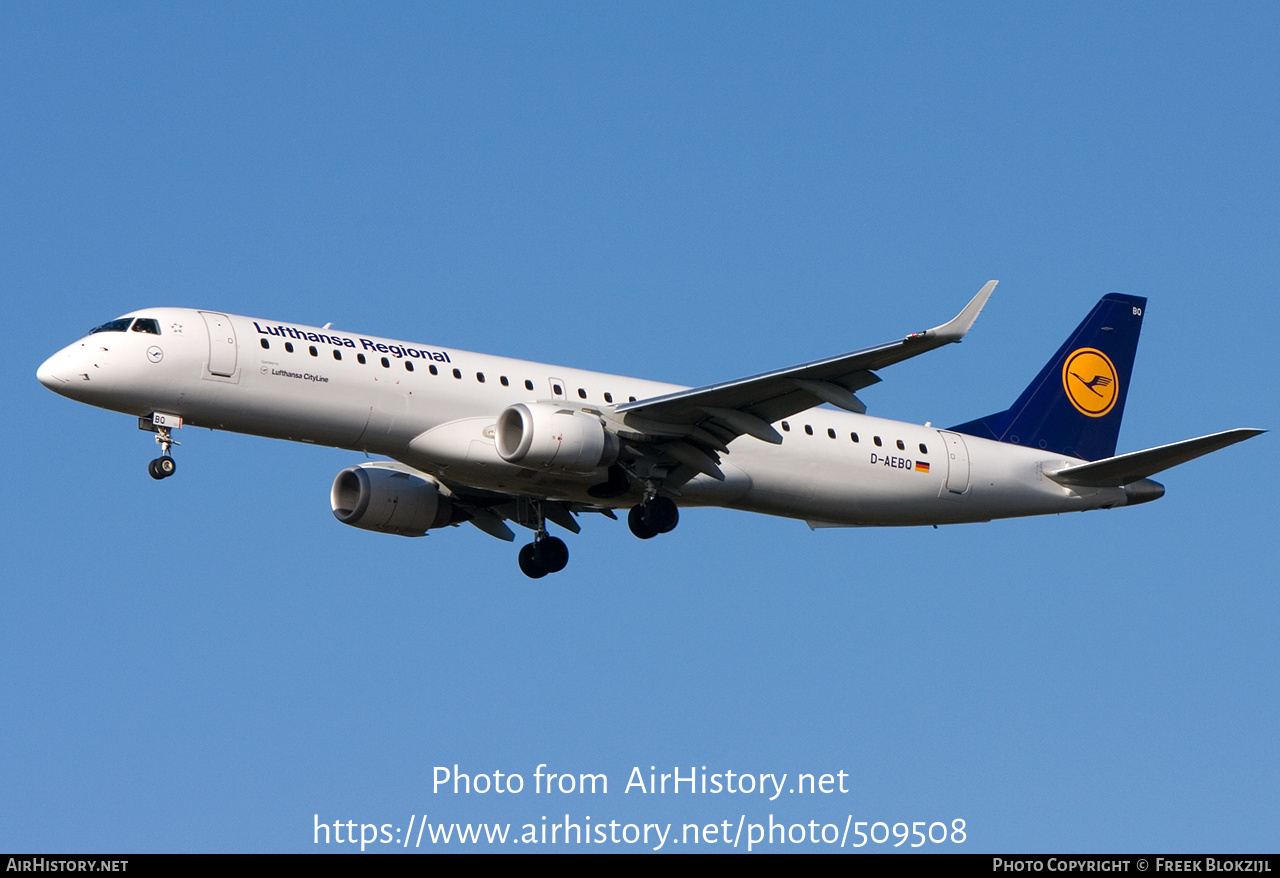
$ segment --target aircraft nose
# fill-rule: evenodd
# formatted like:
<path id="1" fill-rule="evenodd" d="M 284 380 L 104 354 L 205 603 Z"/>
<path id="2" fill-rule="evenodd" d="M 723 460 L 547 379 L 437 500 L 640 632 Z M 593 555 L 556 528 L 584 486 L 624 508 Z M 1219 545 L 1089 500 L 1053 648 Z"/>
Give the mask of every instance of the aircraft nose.
<path id="1" fill-rule="evenodd" d="M 65 378 L 59 376 L 58 361 L 64 359 L 57 354 L 45 361 L 37 370 L 37 378 L 42 385 L 51 390 L 57 392 L 68 383 Z"/>
<path id="2" fill-rule="evenodd" d="M 76 376 L 77 354 L 77 347 L 73 345 L 56 353 L 43 362 L 37 371 L 36 377 L 42 385 L 51 390 L 62 395 L 67 395 L 68 390 L 73 386 L 73 380 Z"/>

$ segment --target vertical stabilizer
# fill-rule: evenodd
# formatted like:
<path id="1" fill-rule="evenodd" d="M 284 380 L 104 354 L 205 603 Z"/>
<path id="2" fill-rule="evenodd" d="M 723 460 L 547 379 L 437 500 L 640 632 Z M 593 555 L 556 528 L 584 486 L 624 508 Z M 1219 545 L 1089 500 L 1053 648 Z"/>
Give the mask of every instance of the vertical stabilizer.
<path id="1" fill-rule="evenodd" d="M 1008 410 L 950 428 L 956 432 L 1050 451 L 1091 461 L 1114 456 L 1146 303 L 1146 298 L 1113 293 L 1104 296 Z"/>

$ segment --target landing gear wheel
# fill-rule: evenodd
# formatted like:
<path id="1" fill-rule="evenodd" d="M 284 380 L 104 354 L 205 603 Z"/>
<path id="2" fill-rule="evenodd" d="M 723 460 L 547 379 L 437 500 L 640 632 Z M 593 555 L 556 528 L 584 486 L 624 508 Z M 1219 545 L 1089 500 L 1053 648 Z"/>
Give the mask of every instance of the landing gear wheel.
<path id="1" fill-rule="evenodd" d="M 645 504 L 643 513 L 646 524 L 658 534 L 663 534 L 672 531 L 677 526 L 679 518 L 678 508 L 672 499 L 660 496 L 654 498 Z"/>
<path id="2" fill-rule="evenodd" d="M 628 514 L 628 525 L 632 533 L 638 538 L 644 540 L 651 539 L 659 532 L 646 522 L 645 507 L 640 504 L 631 508 Z"/>
<path id="3" fill-rule="evenodd" d="M 171 448 L 179 444 L 172 437 L 172 426 L 165 424 L 156 424 L 155 419 L 160 416 L 154 414 L 148 418 L 139 418 L 139 428 L 150 430 L 157 434 L 155 440 L 161 449 L 161 456 L 149 462 L 148 467 L 148 472 L 153 479 L 160 480 L 172 476 L 176 470 L 176 463 L 170 455 Z"/>
<path id="4" fill-rule="evenodd" d="M 546 537 L 534 543 L 534 557 L 540 567 L 547 573 L 555 573 L 564 569 L 568 562 L 569 554 L 567 547 L 563 541 L 555 537 Z"/>
<path id="5" fill-rule="evenodd" d="M 548 571 L 538 561 L 536 544 L 531 543 L 522 547 L 518 555 L 518 563 L 521 570 L 526 576 L 532 579 L 537 579 L 547 575 Z"/>

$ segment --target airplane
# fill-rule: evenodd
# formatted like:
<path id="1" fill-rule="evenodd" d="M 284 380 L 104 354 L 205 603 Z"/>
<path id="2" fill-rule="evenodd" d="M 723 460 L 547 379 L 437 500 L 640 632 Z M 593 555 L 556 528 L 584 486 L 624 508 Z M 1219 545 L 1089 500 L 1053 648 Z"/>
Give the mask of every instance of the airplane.
<path id="1" fill-rule="evenodd" d="M 1164 487 L 1149 476 L 1266 431 L 1235 429 L 1118 456 L 1115 449 L 1147 299 L 1113 292 L 1103 297 L 1008 409 L 944 429 L 870 417 L 858 393 L 881 380 L 876 371 L 964 338 L 995 288 L 993 279 L 949 322 L 871 348 L 720 383 L 691 388 L 334 330 L 208 311 L 165 307 L 140 310 L 102 324 L 43 363 L 36 374 L 43 386 L 74 400 L 135 416 L 162 449 L 148 471 L 158 481 L 176 473 L 173 430 L 189 425 L 341 448 L 389 458 L 349 466 L 337 474 L 330 492 L 332 513 L 345 525 L 412 538 L 466 522 L 501 540 L 515 540 L 509 521 L 535 534 L 517 553 L 520 570 L 533 579 L 563 570 L 569 559 L 565 541 L 548 533 L 548 522 L 578 534 L 578 515 L 625 509 L 632 534 L 646 540 L 675 529 L 681 508 L 716 506 L 796 519 L 821 527 L 937 525 L 1135 505 L 1163 497 Z"/>

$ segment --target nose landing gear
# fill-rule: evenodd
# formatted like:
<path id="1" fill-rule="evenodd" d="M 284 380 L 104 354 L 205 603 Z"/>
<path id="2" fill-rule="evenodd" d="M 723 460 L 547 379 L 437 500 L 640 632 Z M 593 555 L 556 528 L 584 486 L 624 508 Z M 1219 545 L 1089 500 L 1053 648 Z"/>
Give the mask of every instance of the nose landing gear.
<path id="1" fill-rule="evenodd" d="M 139 429 L 157 433 L 155 442 L 161 446 L 161 456 L 149 462 L 148 471 L 153 479 L 160 480 L 170 477 L 176 472 L 176 462 L 171 455 L 171 448 L 179 443 L 172 438 L 172 428 L 181 426 L 181 419 L 170 415 L 154 414 L 149 418 L 139 418 Z"/>
<path id="2" fill-rule="evenodd" d="M 172 457 L 166 455 L 148 462 L 148 471 L 153 479 L 160 480 L 172 476 L 176 471 L 176 463 Z"/>

